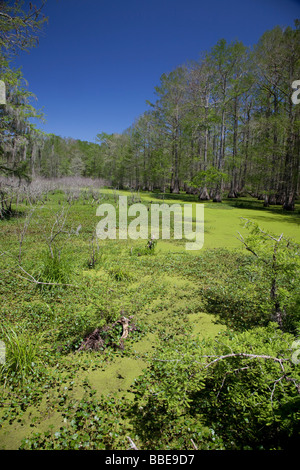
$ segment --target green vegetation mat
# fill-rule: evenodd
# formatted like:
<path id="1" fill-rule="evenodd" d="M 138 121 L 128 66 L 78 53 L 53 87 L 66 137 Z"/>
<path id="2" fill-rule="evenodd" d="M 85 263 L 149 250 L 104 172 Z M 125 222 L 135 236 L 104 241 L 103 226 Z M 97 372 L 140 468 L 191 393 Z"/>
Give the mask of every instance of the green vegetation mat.
<path id="1" fill-rule="evenodd" d="M 0 449 L 130 449 L 129 436 L 140 449 L 199 449 L 289 448 L 294 445 L 299 427 L 299 367 L 290 361 L 280 363 L 281 359 L 291 357 L 299 323 L 299 291 L 296 281 L 288 306 L 294 313 L 284 331 L 270 321 L 269 281 L 264 269 L 238 239 L 238 232 L 247 235 L 240 217 L 257 222 L 264 231 L 299 241 L 299 206 L 293 214 L 286 214 L 277 208 L 262 209 L 260 202 L 248 198 L 205 205 L 205 247 L 197 252 L 186 252 L 184 241 L 158 240 L 154 252 L 147 250 L 145 240 L 98 240 L 93 236 L 97 222 L 96 207 L 89 199 L 81 198 L 68 203 L 63 192 L 54 192 L 31 213 L 31 206 L 19 205 L 19 216 L 0 222 L 1 246 L 0 268 L 1 322 L 0 339 L 6 344 L 6 360 L 1 369 Z M 77 351 L 84 339 L 98 327 L 104 341 L 98 350 Z M 121 325 L 116 323 L 122 316 L 129 317 L 132 329 L 120 348 Z M 237 356 L 218 362 L 212 367 L 202 358 L 227 356 L 234 353 L 258 355 L 258 359 Z M 49 256 L 51 230 L 60 224 L 59 215 L 66 218 L 63 229 L 50 245 L 55 256 Z M 158 201 L 155 193 L 140 193 L 141 201 L 147 204 Z M 116 203 L 113 191 L 101 189 L 103 202 Z M 166 202 L 190 202 L 190 197 L 183 194 Z M 277 361 L 262 359 L 262 355 L 276 357 Z"/>

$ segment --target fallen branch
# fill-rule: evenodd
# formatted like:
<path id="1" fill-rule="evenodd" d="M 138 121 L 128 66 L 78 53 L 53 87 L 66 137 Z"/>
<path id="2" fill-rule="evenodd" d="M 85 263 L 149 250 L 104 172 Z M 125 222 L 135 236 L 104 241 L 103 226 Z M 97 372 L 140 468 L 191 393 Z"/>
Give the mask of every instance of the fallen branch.
<path id="1" fill-rule="evenodd" d="M 195 449 L 193 450 L 198 450 L 198 448 L 194 442 L 193 439 L 190 439 L 193 447 Z"/>
<path id="2" fill-rule="evenodd" d="M 129 440 L 130 446 L 133 450 L 139 450 L 133 441 L 128 435 L 127 438 Z"/>
<path id="3" fill-rule="evenodd" d="M 67 284 L 51 282 L 45 282 L 39 281 L 36 279 L 30 274 L 20 265 L 17 266 L 29 277 L 27 277 L 21 276 L 17 274 L 18 277 L 27 281 L 33 283 L 37 285 L 45 285 L 62 286 L 73 287 L 78 288 L 80 287 L 72 284 Z"/>
<path id="4" fill-rule="evenodd" d="M 288 363 L 291 361 L 289 359 L 279 358 L 272 356 L 268 355 L 264 355 L 243 353 L 232 353 L 224 355 L 218 356 L 213 355 L 201 356 L 204 358 L 216 358 L 209 362 L 202 362 L 190 360 L 195 364 L 200 364 L 200 371 L 205 370 L 212 366 L 220 361 L 230 358 L 235 357 L 241 357 L 253 359 L 264 360 L 271 360 L 278 363 L 283 371 L 283 375 L 279 379 L 275 380 L 273 390 L 271 395 L 271 399 L 272 399 L 276 385 L 282 380 L 284 379 L 287 381 L 293 382 L 296 388 L 298 393 L 300 394 L 300 383 L 296 382 L 296 380 L 292 378 L 287 376 L 284 366 L 284 363 Z M 174 362 L 179 363 L 183 359 L 163 359 L 153 358 L 152 360 L 163 362 Z M 222 388 L 226 379 L 227 373 L 238 372 L 242 370 L 245 370 L 249 367 L 247 366 L 227 372 L 226 373 L 222 382 L 221 387 Z M 193 377 L 199 370 L 189 376 L 189 379 Z"/>
<path id="5" fill-rule="evenodd" d="M 36 279 L 22 267 L 20 263 L 17 260 L 17 266 L 27 277 L 22 276 L 18 274 L 14 274 L 18 277 L 29 282 L 33 283 L 37 285 L 46 285 L 65 286 L 70 287 L 79 288 L 79 286 L 71 284 L 67 284 L 51 282 L 45 282 L 39 281 Z M 0 256 L 6 255 L 11 257 L 13 258 L 15 257 L 8 252 L 2 252 L 1 251 Z"/>

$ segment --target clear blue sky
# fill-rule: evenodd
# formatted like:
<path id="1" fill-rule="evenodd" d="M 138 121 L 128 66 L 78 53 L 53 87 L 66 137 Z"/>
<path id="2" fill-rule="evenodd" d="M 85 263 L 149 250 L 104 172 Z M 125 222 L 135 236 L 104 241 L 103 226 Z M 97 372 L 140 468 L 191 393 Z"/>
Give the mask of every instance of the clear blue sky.
<path id="1" fill-rule="evenodd" d="M 229 42 L 238 39 L 248 46 L 254 45 L 265 31 L 277 25 L 284 26 L 293 25 L 294 19 L 300 18 L 300 0 L 107 0 L 49 0 L 44 11 L 49 18 L 38 47 L 20 55 L 15 62 L 16 67 L 22 66 L 23 73 L 29 84 L 29 90 L 36 94 L 38 100 L 35 107 L 43 109 L 46 116 L 46 124 L 37 126 L 46 132 L 93 142 L 99 132 L 123 132 L 147 109 L 146 100 L 154 100 L 154 88 L 158 83 L 161 75 L 190 60 L 197 60 L 200 54 L 214 46 L 219 39 L 224 38 Z"/>

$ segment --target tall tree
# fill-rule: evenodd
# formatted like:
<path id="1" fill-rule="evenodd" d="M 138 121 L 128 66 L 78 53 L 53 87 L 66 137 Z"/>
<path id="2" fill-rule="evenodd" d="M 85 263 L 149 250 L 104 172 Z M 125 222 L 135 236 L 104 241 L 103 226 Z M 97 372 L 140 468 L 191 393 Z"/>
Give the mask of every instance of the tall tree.
<path id="1" fill-rule="evenodd" d="M 170 191 L 175 193 L 179 193 L 180 189 L 179 171 L 180 159 L 180 149 L 181 127 L 181 123 L 186 110 L 185 92 L 186 86 L 185 87 L 186 73 L 184 67 L 179 67 L 168 74 L 162 74 L 160 81 L 160 86 L 155 87 L 155 91 L 158 99 L 153 106 L 160 122 L 164 133 L 170 144 L 171 162 L 171 166 L 172 172 L 171 176 Z"/>
<path id="2" fill-rule="evenodd" d="M 261 121 L 260 129 L 264 129 L 263 141 L 265 152 L 265 158 L 269 165 L 266 178 L 264 178 L 264 188 L 266 192 L 266 204 L 270 203 L 274 195 L 281 202 L 286 210 L 294 210 L 295 200 L 299 175 L 299 108 L 291 103 L 292 83 L 300 74 L 300 65 L 299 61 L 300 49 L 300 37 L 299 22 L 295 21 L 295 29 L 289 27 L 285 29 L 278 27 L 264 33 L 255 49 L 255 61 L 257 72 L 258 93 L 257 98 L 260 108 L 259 121 L 264 115 L 264 122 Z"/>
<path id="3" fill-rule="evenodd" d="M 20 71 L 13 70 L 10 66 L 10 62 L 18 52 L 27 50 L 37 44 L 40 31 L 46 19 L 42 13 L 42 9 L 45 3 L 43 0 L 38 8 L 29 3 L 27 10 L 23 9 L 23 2 L 16 0 L 12 2 L 7 2 L 0 0 L 0 78 L 6 83 L 7 105 L 2 106 L 0 110 L 0 135 L 1 139 L 0 150 L 0 169 L 1 173 L 23 176 L 28 176 L 29 165 L 27 155 L 32 160 L 32 152 L 36 153 L 36 141 L 31 137 L 35 131 L 34 127 L 30 121 L 30 117 L 41 118 L 41 114 L 36 111 L 31 102 L 33 95 L 25 89 L 26 83 Z"/>
<path id="4" fill-rule="evenodd" d="M 42 30 L 43 26 L 47 19 L 43 13 L 43 8 L 46 4 L 46 0 L 41 0 L 40 5 L 35 7 L 31 2 L 27 2 L 28 6 L 24 9 L 24 2 L 19 0 L 12 2 L 1 0 L 0 3 L 0 47 L 2 59 L 11 60 L 15 55 L 21 51 L 24 51 L 36 46 L 39 40 L 39 36 Z"/>
<path id="5" fill-rule="evenodd" d="M 128 131 L 119 136 L 107 136 L 101 144 L 101 150 L 107 169 L 106 174 L 113 177 L 115 184 L 125 182 L 131 186 L 164 190 L 168 184 L 171 192 L 183 190 L 199 193 L 200 200 L 211 198 L 220 202 L 224 193 L 233 198 L 243 191 L 265 199 L 264 204 L 282 204 L 285 209 L 293 210 L 299 187 L 299 150 L 300 144 L 299 117 L 300 107 L 291 102 L 292 83 L 300 77 L 299 22 L 295 21 L 295 28 L 274 28 L 264 34 L 256 46 L 251 50 L 238 41 L 228 43 L 222 38 L 210 51 L 204 52 L 198 61 L 177 68 L 172 72 L 161 76 L 159 86 L 155 87 L 156 103 L 150 103 L 150 109 L 136 120 Z"/>
<path id="6" fill-rule="evenodd" d="M 243 90 L 241 79 L 245 73 L 245 65 L 246 48 L 242 43 L 237 41 L 227 44 L 226 39 L 221 39 L 212 49 L 208 55 L 208 60 L 215 73 L 215 81 L 212 93 L 214 101 L 219 113 L 220 129 L 219 146 L 217 156 L 217 169 L 222 172 L 225 164 L 225 153 L 226 145 L 228 116 L 230 107 L 233 103 L 234 124 L 233 125 L 233 168 L 235 169 L 235 160 L 237 148 L 238 101 L 238 97 L 242 94 Z M 220 202 L 222 198 L 223 183 L 221 183 L 216 189 L 214 201 Z"/>

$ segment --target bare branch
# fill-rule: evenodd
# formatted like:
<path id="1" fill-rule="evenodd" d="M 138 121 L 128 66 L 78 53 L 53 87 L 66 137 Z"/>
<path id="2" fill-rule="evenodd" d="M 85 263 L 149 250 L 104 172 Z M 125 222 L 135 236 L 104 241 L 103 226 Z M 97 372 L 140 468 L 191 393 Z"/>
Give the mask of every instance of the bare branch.
<path id="1" fill-rule="evenodd" d="M 253 254 L 258 258 L 259 258 L 259 257 L 255 251 L 249 247 L 240 233 L 239 231 L 238 233 L 240 237 L 241 238 L 236 237 L 237 239 L 243 243 L 247 250 L 251 252 Z M 263 261 L 265 261 L 264 259 Z"/>
<path id="2" fill-rule="evenodd" d="M 193 450 L 198 450 L 198 448 L 194 442 L 193 439 L 190 439 L 193 447 L 195 449 Z"/>
<path id="3" fill-rule="evenodd" d="M 226 359 L 230 357 L 244 357 L 256 359 L 272 360 L 280 364 L 282 370 L 284 371 L 283 362 L 287 362 L 289 360 L 285 359 L 282 359 L 275 357 L 267 355 L 262 355 L 243 353 L 233 353 L 229 354 L 216 357 L 216 359 L 215 359 L 207 364 L 206 364 L 204 368 L 206 369 L 212 365 L 222 360 Z M 203 366 L 205 364 L 199 363 Z M 216 356 L 212 356 L 210 357 L 214 357 Z"/>
<path id="4" fill-rule="evenodd" d="M 33 283 L 37 285 L 48 285 L 65 286 L 78 288 L 80 287 L 72 284 L 68 284 L 48 282 L 42 282 L 37 280 L 20 265 L 17 266 L 30 278 L 25 278 L 22 276 L 17 276 L 19 277 Z"/>
<path id="5" fill-rule="evenodd" d="M 139 450 L 133 441 L 128 435 L 127 438 L 129 440 L 130 446 L 133 450 Z"/>

